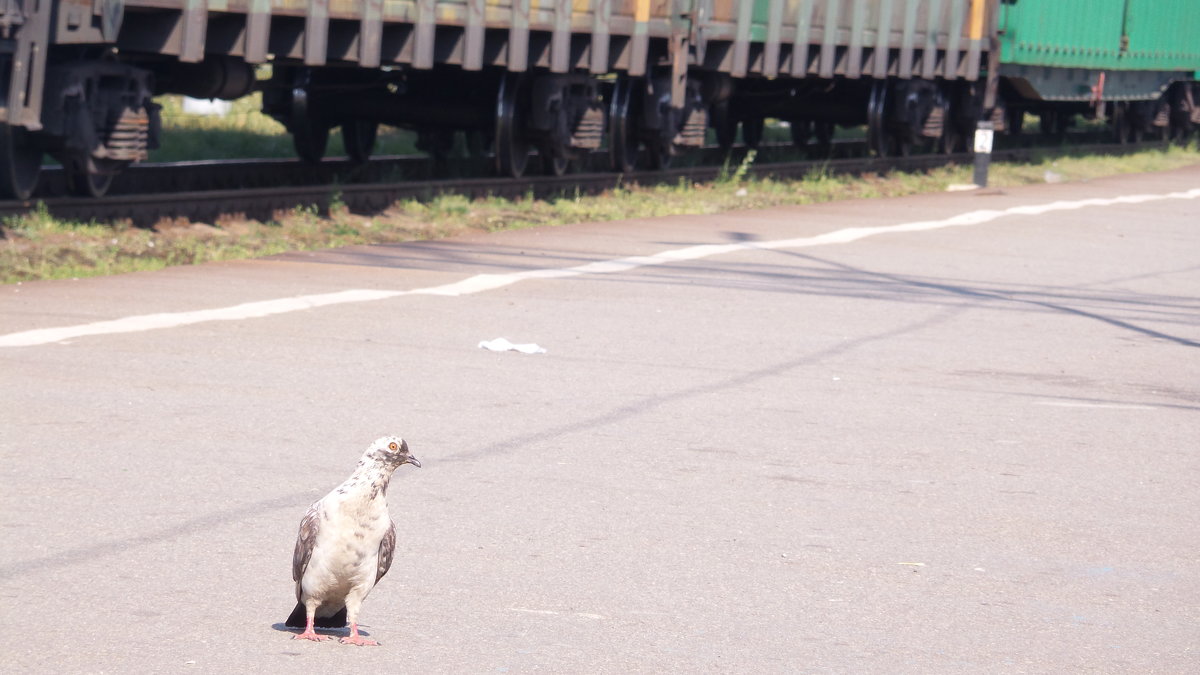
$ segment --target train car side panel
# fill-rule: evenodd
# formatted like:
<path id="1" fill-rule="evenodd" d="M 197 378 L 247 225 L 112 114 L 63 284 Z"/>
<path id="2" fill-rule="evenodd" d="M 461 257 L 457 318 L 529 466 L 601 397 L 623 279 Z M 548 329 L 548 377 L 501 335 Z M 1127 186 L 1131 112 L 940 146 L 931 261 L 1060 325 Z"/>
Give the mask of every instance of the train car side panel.
<path id="1" fill-rule="evenodd" d="M 982 56 L 989 49 L 990 20 L 996 0 L 756 0 L 752 3 L 710 0 L 712 10 L 699 27 L 707 42 L 706 68 L 739 76 L 749 75 L 833 78 L 935 78 L 976 80 L 980 75 Z"/>
<path id="2" fill-rule="evenodd" d="M 1155 70 L 1177 70 L 1195 72 L 1200 70 L 1200 4 L 1193 0 L 1130 0 L 1126 16 L 1127 51 L 1123 59 L 1123 65 L 1130 69 Z"/>

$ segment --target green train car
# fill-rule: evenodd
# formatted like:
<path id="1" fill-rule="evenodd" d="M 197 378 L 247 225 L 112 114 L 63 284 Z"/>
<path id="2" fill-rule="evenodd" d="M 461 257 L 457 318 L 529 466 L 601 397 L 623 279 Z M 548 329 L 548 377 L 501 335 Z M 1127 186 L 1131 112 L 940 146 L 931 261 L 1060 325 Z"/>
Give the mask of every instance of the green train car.
<path id="1" fill-rule="evenodd" d="M 1119 140 L 1134 140 L 1150 133 L 1182 139 L 1200 122 L 1200 91 L 1195 83 L 1200 75 L 1200 5 L 1194 0 L 1007 0 L 999 6 L 997 38 L 1000 46 L 1003 96 L 1009 103 L 1007 118 L 1011 127 L 1017 128 L 1024 111 L 1040 114 L 1044 132 L 1062 131 L 1073 114 L 1108 115 Z"/>
<path id="2" fill-rule="evenodd" d="M 0 194 L 25 200 L 35 193 L 44 156 L 61 162 L 73 193 L 102 196 L 115 174 L 159 143 L 158 94 L 233 99 L 261 89 L 266 112 L 285 124 L 302 159 L 321 161 L 331 131 L 339 129 L 351 159 L 368 158 L 380 123 L 414 129 L 429 153 L 443 152 L 456 133 L 467 133 L 503 174 L 520 176 L 535 160 L 545 172 L 562 173 L 582 153 L 606 148 L 615 171 L 666 166 L 680 149 L 700 145 L 711 127 L 722 144 L 732 144 L 739 126 L 745 143 L 757 143 L 766 117 L 788 120 L 796 143 L 828 143 L 835 125 L 865 125 L 875 153 L 905 153 L 921 147 L 955 151 L 983 119 L 1016 132 L 1026 113 L 1040 114 L 1044 130 L 1057 134 L 1078 113 L 1110 118 L 1123 139 L 1150 133 L 1184 135 L 1196 126 L 1197 18 L 1193 0 L 456 0 L 9 0 L 0 6 Z M 263 66 L 270 66 L 270 80 L 255 79 Z"/>
<path id="3" fill-rule="evenodd" d="M 714 108 L 721 143 L 730 144 L 739 123 L 746 143 L 758 142 L 764 117 L 788 120 L 797 143 L 828 142 L 834 125 L 866 125 L 871 146 L 878 154 L 905 153 L 916 147 L 960 150 L 980 119 L 992 119 L 999 130 L 1020 134 L 1026 112 L 1039 115 L 1043 134 L 1064 133 L 1076 115 L 1110 119 L 1116 138 L 1125 141 L 1155 134 L 1183 140 L 1200 124 L 1200 91 L 1196 83 L 1200 69 L 1200 7 L 1195 0 L 1004 0 L 997 2 L 902 0 L 885 1 L 759 0 L 741 8 L 752 17 L 757 43 L 750 53 L 764 55 L 739 80 L 729 101 Z M 796 31 L 808 32 L 808 55 L 776 51 L 774 36 L 790 36 Z M 836 32 L 827 24 L 837 11 Z"/>

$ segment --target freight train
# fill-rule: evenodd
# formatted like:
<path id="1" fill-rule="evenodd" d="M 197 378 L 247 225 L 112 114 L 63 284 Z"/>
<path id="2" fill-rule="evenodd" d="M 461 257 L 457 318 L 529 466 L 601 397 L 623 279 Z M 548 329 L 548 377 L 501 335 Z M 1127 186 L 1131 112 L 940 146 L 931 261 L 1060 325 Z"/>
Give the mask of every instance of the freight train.
<path id="1" fill-rule="evenodd" d="M 958 151 L 982 120 L 1010 133 L 1020 131 L 1027 112 L 1038 116 L 1044 133 L 1061 134 L 1077 114 L 1106 119 L 1123 141 L 1153 134 L 1183 138 L 1200 124 L 1200 15 L 1194 0 L 498 0 L 0 0 L 0 193 L 9 198 L 29 199 L 46 156 L 61 163 L 72 193 L 103 196 L 114 175 L 158 145 L 162 130 L 155 97 L 170 93 L 231 100 L 261 90 L 264 110 L 288 128 L 301 159 L 320 161 L 332 130 L 339 129 L 351 160 L 368 158 L 380 123 L 416 130 L 422 147 L 437 154 L 462 131 L 493 156 L 497 171 L 519 177 L 536 161 L 542 171 L 560 175 L 579 154 L 605 148 L 616 171 L 666 167 L 680 150 L 703 144 L 710 127 L 720 144 L 758 143 L 766 118 L 786 120 L 797 144 L 828 143 L 836 126 L 864 126 L 872 152 L 885 155 L 924 149 Z"/>

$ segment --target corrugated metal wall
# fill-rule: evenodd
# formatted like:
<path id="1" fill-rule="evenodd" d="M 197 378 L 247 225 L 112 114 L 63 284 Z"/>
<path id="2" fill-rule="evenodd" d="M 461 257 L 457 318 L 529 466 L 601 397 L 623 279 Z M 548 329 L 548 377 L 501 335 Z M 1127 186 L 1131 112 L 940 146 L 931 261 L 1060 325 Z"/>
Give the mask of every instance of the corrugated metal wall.
<path id="1" fill-rule="evenodd" d="M 1013 64 L 1110 70 L 1192 71 L 1200 69 L 1200 0 L 1020 0 L 1016 3 L 1001 5 L 999 23 L 1003 62 Z"/>
<path id="2" fill-rule="evenodd" d="M 755 0 L 749 3 L 732 0 L 699 0 L 701 8 L 709 8 L 699 27 L 709 41 L 728 41 L 735 45 L 731 60 L 709 65 L 739 77 L 748 74 L 832 77 L 934 77 L 975 79 L 979 72 L 982 54 L 989 47 L 992 11 L 997 0 Z"/>
<path id="3" fill-rule="evenodd" d="M 264 62 L 270 55 L 315 66 L 338 61 L 370 67 L 395 63 L 427 69 L 437 63 L 457 64 L 470 71 L 494 64 L 516 72 L 542 66 L 556 72 L 585 68 L 596 74 L 621 70 L 638 76 L 682 53 L 694 66 L 744 76 L 955 78 L 976 79 L 990 37 L 992 10 L 998 0 L 162 0 L 125 0 L 126 20 L 120 48 L 178 55 L 182 61 L 200 61 L 208 53 L 242 56 L 252 63 Z M 692 50 L 673 51 L 685 36 Z"/>
<path id="4" fill-rule="evenodd" d="M 1129 38 L 1128 51 L 1122 60 L 1127 68 L 1138 69 L 1200 71 L 1200 0 L 1129 0 L 1129 7 L 1126 14 L 1126 32 Z"/>

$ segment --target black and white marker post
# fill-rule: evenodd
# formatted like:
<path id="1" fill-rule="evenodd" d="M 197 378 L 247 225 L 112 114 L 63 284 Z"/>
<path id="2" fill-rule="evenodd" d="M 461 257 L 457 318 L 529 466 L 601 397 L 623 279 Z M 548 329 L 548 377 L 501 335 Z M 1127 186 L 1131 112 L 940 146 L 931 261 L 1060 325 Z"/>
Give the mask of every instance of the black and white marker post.
<path id="1" fill-rule="evenodd" d="M 993 143 L 994 125 L 993 121 L 979 121 L 977 127 L 974 138 L 974 167 L 973 182 L 981 188 L 987 186 L 989 166 Z"/>

